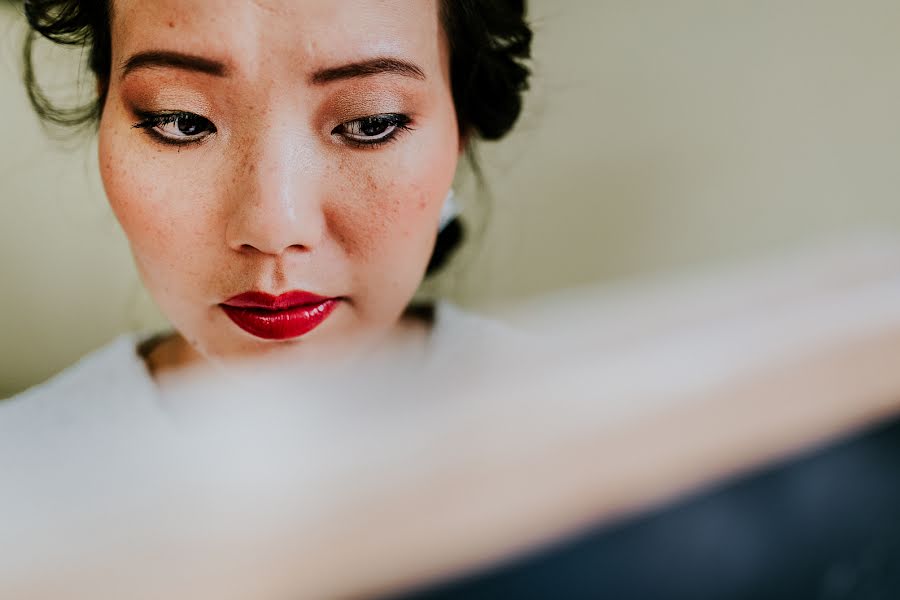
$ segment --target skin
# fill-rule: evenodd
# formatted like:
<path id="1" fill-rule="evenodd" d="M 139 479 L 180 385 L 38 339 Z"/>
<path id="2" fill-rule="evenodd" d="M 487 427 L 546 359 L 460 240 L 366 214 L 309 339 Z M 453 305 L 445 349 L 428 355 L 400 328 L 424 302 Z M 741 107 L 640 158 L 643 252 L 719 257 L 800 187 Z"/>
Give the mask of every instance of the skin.
<path id="1" fill-rule="evenodd" d="M 239 356 L 275 355 L 301 358 L 320 355 L 327 349 L 362 348 L 419 330 L 401 316 L 422 279 L 433 248 L 441 206 L 453 180 L 461 148 L 449 78 L 449 50 L 439 20 L 437 0 L 216 0 L 115 0 L 112 18 L 112 68 L 98 137 L 101 174 L 109 202 L 127 236 L 145 286 L 178 332 L 156 348 L 147 361 L 155 373 L 197 362 Z M 227 299 L 253 289 L 276 295 L 296 289 L 342 298 L 336 311 L 316 330 L 289 341 L 269 341 L 256 338 L 234 325 L 218 305 Z M 411 131 L 398 130 L 394 140 L 376 147 L 358 147 L 348 142 L 341 124 L 378 114 L 407 114 Z M 183 111 L 207 118 L 216 131 L 189 145 L 162 143 L 153 133 L 183 135 L 180 122 L 136 129 L 146 112 Z M 423 77 L 400 73 L 385 73 L 313 82 L 315 72 L 375 58 L 399 59 L 418 67 Z M 217 74 L 163 65 L 122 69 L 132 56 L 147 51 L 175 51 L 222 63 L 225 72 Z"/>

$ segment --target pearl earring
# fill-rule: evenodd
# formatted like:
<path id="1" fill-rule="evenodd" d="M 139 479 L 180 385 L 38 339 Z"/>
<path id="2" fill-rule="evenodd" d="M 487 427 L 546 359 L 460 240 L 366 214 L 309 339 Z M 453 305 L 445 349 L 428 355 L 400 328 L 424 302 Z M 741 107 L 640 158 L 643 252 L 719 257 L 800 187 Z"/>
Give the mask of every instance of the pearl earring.
<path id="1" fill-rule="evenodd" d="M 440 215 L 438 227 L 439 232 L 446 228 L 447 225 L 460 215 L 460 209 L 458 204 L 455 199 L 455 194 L 453 189 L 451 187 L 444 201 Z"/>

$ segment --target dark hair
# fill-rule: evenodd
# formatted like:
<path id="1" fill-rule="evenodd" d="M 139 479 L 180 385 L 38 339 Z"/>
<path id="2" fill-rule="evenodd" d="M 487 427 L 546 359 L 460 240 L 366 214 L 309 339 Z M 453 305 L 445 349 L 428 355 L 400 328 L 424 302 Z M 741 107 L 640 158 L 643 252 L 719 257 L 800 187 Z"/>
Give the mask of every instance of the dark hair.
<path id="1" fill-rule="evenodd" d="M 449 41 L 452 93 L 461 135 L 466 139 L 498 140 L 509 132 L 521 113 L 523 92 L 527 89 L 530 70 L 525 63 L 530 57 L 532 32 L 526 18 L 526 0 L 440 0 L 441 19 Z M 77 107 L 59 107 L 50 100 L 37 82 L 33 58 L 33 44 L 37 34 L 59 44 L 84 47 L 87 51 L 87 66 L 100 81 L 108 81 L 111 67 L 111 46 L 109 0 L 24 0 L 25 13 L 32 30 L 26 38 L 24 49 L 24 80 L 29 98 L 38 115 L 48 123 L 70 126 L 97 123 L 105 103 L 106 85 L 100 86 L 101 95 L 88 105 Z M 432 274 L 444 264 L 463 239 L 463 227 L 457 218 L 440 232 L 426 274 Z"/>

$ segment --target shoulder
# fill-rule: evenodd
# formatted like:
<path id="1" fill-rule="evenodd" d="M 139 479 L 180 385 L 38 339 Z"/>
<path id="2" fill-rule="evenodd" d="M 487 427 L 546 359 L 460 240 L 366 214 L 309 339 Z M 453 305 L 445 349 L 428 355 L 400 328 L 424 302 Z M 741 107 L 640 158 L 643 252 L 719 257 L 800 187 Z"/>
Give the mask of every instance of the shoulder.
<path id="1" fill-rule="evenodd" d="M 89 354 L 53 378 L 10 399 L 0 401 L 0 471 L 6 486 L 0 495 L 3 512 L 14 516 L 12 529 L 25 539 L 48 534 L 63 523 L 66 527 L 88 522 L 112 505 L 105 502 L 110 498 L 127 499 L 129 491 L 141 489 L 160 454 L 174 447 L 178 437 L 171 434 L 176 431 L 155 394 L 155 385 L 137 352 L 137 336 L 125 335 Z"/>
<path id="2" fill-rule="evenodd" d="M 137 351 L 138 335 L 127 333 L 89 354 L 51 379 L 7 400 L 0 401 L 0 435 L 13 434 L 11 430 L 35 433 L 41 430 L 53 430 L 77 426 L 81 427 L 95 420 L 98 424 L 125 417 L 136 408 L 146 404 L 154 395 L 155 385 Z"/>

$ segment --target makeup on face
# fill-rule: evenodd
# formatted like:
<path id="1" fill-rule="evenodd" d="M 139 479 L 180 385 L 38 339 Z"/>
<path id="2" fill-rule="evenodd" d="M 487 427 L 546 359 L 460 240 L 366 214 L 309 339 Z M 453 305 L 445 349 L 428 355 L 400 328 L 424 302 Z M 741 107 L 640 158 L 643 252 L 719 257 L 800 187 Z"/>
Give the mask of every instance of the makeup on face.
<path id="1" fill-rule="evenodd" d="M 452 182 L 459 155 L 459 137 L 449 77 L 448 55 L 443 44 L 437 3 L 418 0 L 310 0 L 300 3 L 284 0 L 285 14 L 276 16 L 238 0 L 210 3 L 176 0 L 149 3 L 121 1 L 113 15 L 112 42 L 115 69 L 100 126 L 99 147 L 101 172 L 109 201 L 130 242 L 141 276 L 158 306 L 185 340 L 206 356 L 248 355 L 276 348 L 302 357 L 334 342 L 390 335 L 421 282 L 434 244 L 441 205 Z"/>
<path id="2" fill-rule="evenodd" d="M 220 304 L 221 308 L 236 326 L 250 335 L 267 340 L 287 340 L 297 338 L 311 331 L 320 325 L 331 315 L 341 302 L 340 298 L 323 296 L 300 290 L 294 290 L 276 296 L 265 292 L 251 291 L 236 295 Z"/>

